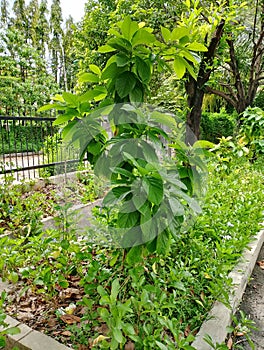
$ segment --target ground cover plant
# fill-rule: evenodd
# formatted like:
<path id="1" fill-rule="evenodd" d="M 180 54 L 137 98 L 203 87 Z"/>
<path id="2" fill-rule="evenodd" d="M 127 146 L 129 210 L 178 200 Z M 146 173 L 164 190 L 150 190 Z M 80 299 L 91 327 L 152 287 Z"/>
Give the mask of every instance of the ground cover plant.
<path id="1" fill-rule="evenodd" d="M 216 167 L 213 159 L 210 165 L 209 187 L 202 215 L 198 217 L 194 225 L 172 242 L 171 249 L 165 254 L 153 254 L 147 258 L 136 260 L 124 259 L 123 250 L 93 244 L 88 235 L 82 238 L 78 237 L 69 217 L 69 224 L 64 232 L 53 230 L 43 234 L 13 240 L 9 238 L 1 238 L 1 264 L 2 278 L 20 282 L 9 295 L 9 302 L 5 305 L 9 313 L 39 330 L 44 331 L 76 349 L 104 348 L 113 349 L 120 347 L 143 349 L 191 349 L 191 342 L 214 301 L 218 299 L 228 304 L 228 292 L 230 284 L 227 276 L 242 252 L 258 230 L 262 215 L 264 180 L 261 167 L 263 158 L 253 164 L 243 157 L 230 160 L 230 172 L 224 167 Z M 106 219 L 102 212 L 101 223 Z"/>
<path id="2" fill-rule="evenodd" d="M 69 179 L 67 180 L 58 178 L 57 183 L 52 183 L 47 180 L 43 180 L 39 184 L 35 181 L 25 181 L 21 183 L 14 183 L 14 176 L 7 176 L 0 184 L 0 235 L 11 234 L 21 236 L 35 234 L 41 230 L 41 220 L 50 216 L 56 216 L 61 205 L 67 201 L 69 206 L 84 204 L 88 202 L 92 202 L 101 196 L 104 190 L 102 184 L 95 176 L 91 168 L 87 166 L 85 170 L 77 172 L 73 180 Z"/>

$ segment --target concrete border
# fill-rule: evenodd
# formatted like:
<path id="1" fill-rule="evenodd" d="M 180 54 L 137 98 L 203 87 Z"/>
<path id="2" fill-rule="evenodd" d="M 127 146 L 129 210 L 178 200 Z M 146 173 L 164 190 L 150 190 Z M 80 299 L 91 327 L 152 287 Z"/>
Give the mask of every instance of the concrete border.
<path id="1" fill-rule="evenodd" d="M 234 269 L 230 272 L 229 277 L 232 278 L 233 286 L 230 292 L 230 309 L 222 303 L 218 301 L 215 302 L 210 312 L 206 321 L 204 321 L 192 345 L 197 350 L 211 350 L 212 348 L 209 344 L 205 342 L 204 338 L 207 334 L 211 337 L 214 344 L 218 343 L 220 344 L 225 341 L 228 333 L 227 328 L 231 323 L 232 315 L 234 315 L 242 299 L 242 297 L 256 262 L 258 256 L 264 242 L 264 229 L 261 229 L 259 233 L 256 236 L 253 242 L 248 245 L 249 249 L 245 250 L 239 262 Z"/>
<path id="2" fill-rule="evenodd" d="M 7 315 L 5 322 L 9 325 L 6 328 L 0 327 L 0 331 L 12 327 L 17 327 L 20 329 L 20 333 L 15 335 L 6 335 L 6 345 L 4 350 L 11 350 L 14 346 L 20 350 L 42 350 L 46 349 L 55 350 L 72 350 L 72 349 L 60 343 L 54 339 L 40 332 L 34 330 L 22 323 Z M 1 290 L 1 284 L 0 287 Z"/>

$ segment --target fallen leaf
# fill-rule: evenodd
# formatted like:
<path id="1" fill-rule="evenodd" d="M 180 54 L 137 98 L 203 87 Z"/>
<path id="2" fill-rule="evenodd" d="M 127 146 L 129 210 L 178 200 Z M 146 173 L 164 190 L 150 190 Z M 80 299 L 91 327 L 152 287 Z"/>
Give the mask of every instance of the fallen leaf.
<path id="1" fill-rule="evenodd" d="M 257 265 L 259 265 L 261 269 L 263 269 L 264 271 L 264 260 L 260 260 L 262 261 L 257 261 Z"/>
<path id="2" fill-rule="evenodd" d="M 232 337 L 230 337 L 227 342 L 227 346 L 229 350 L 230 349 L 231 350 L 233 345 L 233 342 Z"/>
<path id="3" fill-rule="evenodd" d="M 79 323 L 81 321 L 80 317 L 74 315 L 64 314 L 65 315 L 61 315 L 60 318 L 62 321 L 68 324 L 69 324 Z"/>
<path id="4" fill-rule="evenodd" d="M 188 337 L 188 334 L 189 336 L 191 329 L 190 331 L 190 327 L 191 326 L 187 325 L 184 331 L 184 336 L 187 337 Z"/>
<path id="5" fill-rule="evenodd" d="M 95 339 L 94 340 L 92 344 L 92 346 L 94 346 L 101 342 L 102 341 L 106 339 L 109 339 L 109 337 L 106 337 L 102 335 L 100 335 Z"/>
<path id="6" fill-rule="evenodd" d="M 62 335 L 69 337 L 73 334 L 71 332 L 66 330 L 66 331 L 61 332 L 61 336 Z"/>
<path id="7" fill-rule="evenodd" d="M 239 331 L 234 334 L 238 337 L 246 335 L 245 334 L 245 332 L 241 332 Z"/>
<path id="8" fill-rule="evenodd" d="M 125 350 L 134 350 L 135 348 L 135 346 L 133 342 L 132 341 L 128 341 L 130 342 L 126 343 L 125 348 Z"/>

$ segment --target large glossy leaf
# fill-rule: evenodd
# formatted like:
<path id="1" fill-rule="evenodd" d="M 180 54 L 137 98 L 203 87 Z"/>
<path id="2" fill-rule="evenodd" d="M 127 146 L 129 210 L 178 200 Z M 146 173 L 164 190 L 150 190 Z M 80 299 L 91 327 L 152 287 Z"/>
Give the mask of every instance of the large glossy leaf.
<path id="1" fill-rule="evenodd" d="M 132 91 L 131 90 L 129 94 L 130 102 L 143 102 L 144 95 L 143 94 L 143 88 L 140 88 L 137 84 Z"/>
<path id="2" fill-rule="evenodd" d="M 190 33 L 188 28 L 184 27 L 176 27 L 178 28 L 174 28 L 171 35 L 171 40 L 174 41 L 178 40 L 185 36 L 189 36 Z"/>
<path id="3" fill-rule="evenodd" d="M 135 47 L 139 45 L 148 45 L 156 41 L 156 39 L 154 35 L 145 29 L 141 28 L 135 33 L 132 39 L 132 46 Z"/>
<path id="4" fill-rule="evenodd" d="M 72 107 L 78 107 L 78 96 L 74 94 L 67 92 L 63 92 L 62 94 L 63 98 L 67 104 L 71 106 Z"/>
<path id="5" fill-rule="evenodd" d="M 173 67 L 178 79 L 181 79 L 184 75 L 186 71 L 186 61 L 181 57 L 179 56 L 174 59 Z"/>
<path id="6" fill-rule="evenodd" d="M 163 183 L 161 179 L 159 179 L 152 177 L 145 177 L 144 180 L 148 187 L 148 200 L 156 205 L 158 205 L 162 202 L 163 198 Z"/>
<path id="7" fill-rule="evenodd" d="M 101 70 L 97 65 L 91 64 L 90 63 L 89 68 L 93 73 L 94 73 L 99 76 L 101 75 Z"/>
<path id="8" fill-rule="evenodd" d="M 120 53 L 115 56 L 116 59 L 115 60 L 118 67 L 123 67 L 127 65 L 128 63 L 129 65 L 130 59 L 127 55 L 123 53 Z"/>
<path id="9" fill-rule="evenodd" d="M 142 57 L 137 56 L 136 59 L 136 65 L 135 65 L 137 73 L 143 83 L 148 83 L 151 77 L 151 70 L 150 65 L 141 58 Z"/>
<path id="10" fill-rule="evenodd" d="M 193 42 L 186 46 L 187 49 L 191 51 L 195 51 L 204 52 L 208 51 L 206 47 L 202 44 L 197 42 Z"/>
<path id="11" fill-rule="evenodd" d="M 122 33 L 126 39 L 130 41 L 132 38 L 134 34 L 138 29 L 139 27 L 137 23 L 131 20 L 130 16 L 127 16 L 124 20 L 121 25 L 121 29 Z"/>
<path id="12" fill-rule="evenodd" d="M 123 38 L 113 38 L 108 41 L 108 45 L 112 47 L 117 50 L 121 51 L 125 53 L 128 53 L 132 51 L 132 47 L 130 42 L 127 40 Z"/>
<path id="13" fill-rule="evenodd" d="M 139 216 L 140 216 L 138 211 L 134 211 L 134 212 L 125 213 L 119 212 L 117 222 L 118 227 L 123 228 L 129 228 L 133 227 L 138 224 Z"/>
<path id="14" fill-rule="evenodd" d="M 74 117 L 79 115 L 78 111 L 75 109 L 69 109 L 65 114 L 59 115 L 53 123 L 53 125 L 57 125 L 64 124 L 64 123 L 69 121 L 70 120 Z"/>
<path id="15" fill-rule="evenodd" d="M 108 79 L 112 79 L 116 76 L 118 72 L 118 68 L 116 62 L 114 62 L 112 63 L 105 68 L 102 72 L 102 74 L 101 79 L 104 80 Z"/>
<path id="16" fill-rule="evenodd" d="M 168 28 L 162 27 L 161 26 L 161 31 L 163 39 L 164 39 L 165 43 L 168 43 L 171 39 L 171 34 L 170 30 L 166 29 Z"/>
<path id="17" fill-rule="evenodd" d="M 80 83 L 81 82 L 97 83 L 99 82 L 99 78 L 98 75 L 96 75 L 92 73 L 84 73 L 80 75 L 78 79 Z"/>
<path id="18" fill-rule="evenodd" d="M 53 109 L 60 110 L 64 110 L 68 107 L 55 103 L 51 104 L 48 104 L 43 106 L 38 109 L 38 112 L 42 112 L 47 111 Z M 63 101 L 64 103 L 64 100 Z"/>
<path id="19" fill-rule="evenodd" d="M 134 88 L 136 84 L 136 79 L 134 74 L 130 72 L 124 72 L 116 79 L 116 83 L 115 85 L 118 95 L 122 98 L 126 97 Z"/>
<path id="20" fill-rule="evenodd" d="M 107 53 L 116 51 L 116 49 L 108 45 L 104 45 L 100 47 L 99 46 L 98 52 L 101 53 Z"/>

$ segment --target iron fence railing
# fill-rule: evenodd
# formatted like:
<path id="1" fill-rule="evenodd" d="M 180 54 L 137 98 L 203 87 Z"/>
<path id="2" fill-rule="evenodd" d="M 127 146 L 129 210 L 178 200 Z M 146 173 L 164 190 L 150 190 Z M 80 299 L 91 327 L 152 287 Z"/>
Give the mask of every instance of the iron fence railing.
<path id="1" fill-rule="evenodd" d="M 11 173 L 18 180 L 29 178 L 35 178 L 49 176 L 67 171 L 72 168 L 79 162 L 77 152 L 72 148 L 67 147 L 66 149 L 62 147 L 61 138 L 58 128 L 52 125 L 55 118 L 51 117 L 28 117 L 6 116 L 0 115 L 0 172 L 2 178 Z"/>

